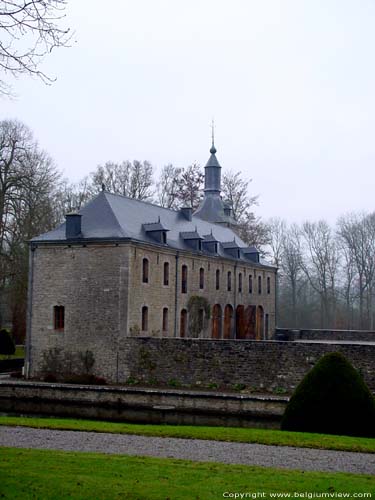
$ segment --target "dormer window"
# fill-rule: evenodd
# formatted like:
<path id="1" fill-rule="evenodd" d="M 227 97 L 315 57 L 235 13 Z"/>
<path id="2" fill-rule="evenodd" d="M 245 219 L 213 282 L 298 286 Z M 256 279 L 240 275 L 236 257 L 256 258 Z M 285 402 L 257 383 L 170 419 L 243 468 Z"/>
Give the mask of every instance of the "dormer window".
<path id="1" fill-rule="evenodd" d="M 184 241 L 185 244 L 192 249 L 196 251 L 202 251 L 202 238 L 196 229 L 195 231 L 192 231 L 180 232 L 180 236 Z"/>
<path id="2" fill-rule="evenodd" d="M 157 222 L 146 223 L 142 225 L 143 229 L 150 238 L 156 242 L 162 244 L 167 244 L 167 233 L 168 229 L 160 222 L 160 216 Z"/>

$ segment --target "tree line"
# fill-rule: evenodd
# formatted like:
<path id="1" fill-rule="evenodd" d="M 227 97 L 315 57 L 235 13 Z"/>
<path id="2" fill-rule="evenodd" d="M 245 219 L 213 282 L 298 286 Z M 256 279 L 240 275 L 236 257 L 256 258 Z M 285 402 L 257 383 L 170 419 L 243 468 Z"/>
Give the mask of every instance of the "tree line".
<path id="1" fill-rule="evenodd" d="M 339 329 L 374 329 L 375 241 L 375 213 L 350 213 L 340 217 L 333 228 L 323 220 L 312 222 L 307 221 L 299 225 L 290 223 L 278 218 L 271 219 L 268 223 L 269 244 L 274 263 L 279 267 L 278 276 L 278 317 L 277 322 L 279 327 Z"/>
<path id="2" fill-rule="evenodd" d="M 52 229 L 65 220 L 65 214 L 79 209 L 104 188 L 110 192 L 151 202 L 172 209 L 189 206 L 196 210 L 203 196 L 204 180 L 203 168 L 196 163 L 183 167 L 166 164 L 158 173 L 150 162 L 137 160 L 117 163 L 109 161 L 94 168 L 92 172 L 76 183 L 64 179 L 51 158 L 38 144 L 29 128 L 16 120 L 0 121 L 0 326 L 10 319 L 16 339 L 20 342 L 24 338 L 26 321 L 28 263 L 28 240 Z M 291 224 L 276 218 L 266 221 L 256 217 L 253 210 L 259 200 L 249 193 L 250 180 L 244 179 L 240 173 L 228 171 L 222 175 L 222 198 L 230 207 L 237 223 L 234 229 L 247 244 L 257 246 L 263 255 L 278 266 L 278 326 L 308 328 L 373 328 L 373 302 L 375 263 L 375 214 L 352 214 L 341 217 L 333 229 L 325 221 L 307 222 L 300 225 Z"/>

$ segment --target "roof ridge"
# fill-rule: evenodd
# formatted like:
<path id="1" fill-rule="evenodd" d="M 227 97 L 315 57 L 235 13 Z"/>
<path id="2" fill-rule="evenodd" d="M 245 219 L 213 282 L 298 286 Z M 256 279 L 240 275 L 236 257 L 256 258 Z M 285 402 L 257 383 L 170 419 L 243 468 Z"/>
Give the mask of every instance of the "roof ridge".
<path id="1" fill-rule="evenodd" d="M 103 195 L 106 203 L 107 204 L 116 223 L 119 229 L 121 234 L 125 237 L 127 236 L 124 232 L 120 223 L 109 201 L 106 196 L 108 193 L 104 192 L 106 191 L 101 191 L 98 196 L 97 198 L 101 195 Z"/>

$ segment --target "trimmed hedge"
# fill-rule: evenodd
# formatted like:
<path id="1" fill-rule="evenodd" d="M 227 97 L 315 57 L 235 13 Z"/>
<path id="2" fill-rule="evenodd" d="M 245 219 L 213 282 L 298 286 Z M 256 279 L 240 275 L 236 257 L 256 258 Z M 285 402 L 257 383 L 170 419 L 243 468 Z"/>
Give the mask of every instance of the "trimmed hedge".
<path id="1" fill-rule="evenodd" d="M 355 436 L 375 437 L 375 401 L 373 397 L 358 371 L 350 364 L 341 353 L 331 353 L 322 357 L 297 387 L 288 404 L 282 419 L 281 428 L 285 430 Z"/>

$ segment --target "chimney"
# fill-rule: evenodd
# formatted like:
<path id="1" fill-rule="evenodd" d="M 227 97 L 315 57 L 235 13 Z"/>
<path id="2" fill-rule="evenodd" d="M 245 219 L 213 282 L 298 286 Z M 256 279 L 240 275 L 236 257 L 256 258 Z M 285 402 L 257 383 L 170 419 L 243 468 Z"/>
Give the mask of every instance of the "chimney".
<path id="1" fill-rule="evenodd" d="M 66 239 L 71 239 L 82 238 L 81 227 L 81 218 L 82 216 L 76 212 L 74 212 L 66 214 Z"/>
<path id="2" fill-rule="evenodd" d="M 191 221 L 192 221 L 192 207 L 181 207 L 180 210 L 180 212 L 186 220 Z"/>

